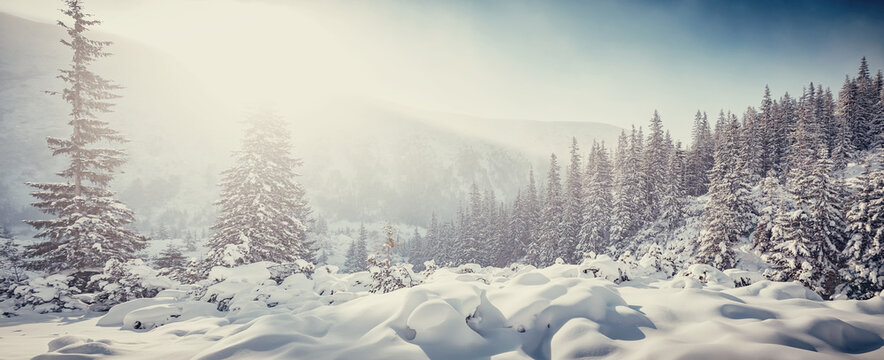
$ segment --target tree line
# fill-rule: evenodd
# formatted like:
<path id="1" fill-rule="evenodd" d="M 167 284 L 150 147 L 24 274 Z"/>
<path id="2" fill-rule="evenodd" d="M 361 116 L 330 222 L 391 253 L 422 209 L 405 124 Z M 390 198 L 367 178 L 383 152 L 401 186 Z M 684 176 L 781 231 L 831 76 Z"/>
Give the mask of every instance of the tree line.
<path id="1" fill-rule="evenodd" d="M 586 156 L 573 138 L 569 158 L 563 169 L 555 153 L 551 155 L 544 189 L 539 190 L 531 169 L 527 184 L 509 204 L 496 200 L 493 190 L 474 187 L 455 218 L 441 222 L 434 214 L 424 237 L 417 233 L 410 244 L 403 247 L 416 267 L 425 261 L 454 265 L 469 263 L 500 266 L 520 261 L 541 267 L 560 259 L 567 263 L 579 263 L 587 253 L 621 254 L 645 249 L 648 242 L 666 243 L 666 236 L 685 223 L 685 203 L 698 196 L 705 200 L 701 233 L 693 245 L 693 261 L 724 269 L 736 267 L 739 260 L 734 250 L 741 240 L 748 240 L 771 268 L 764 274 L 773 280 L 798 280 L 826 297 L 841 292 L 857 298 L 868 298 L 884 288 L 884 263 L 881 252 L 884 239 L 884 174 L 881 155 L 884 139 L 884 77 L 880 71 L 872 77 L 864 57 L 855 77 L 847 77 L 836 99 L 828 88 L 810 83 L 796 99 L 787 92 L 776 100 L 765 86 L 760 106 L 747 108 L 741 115 L 720 111 L 713 127 L 706 113 L 696 112 L 691 143 L 686 149 L 664 129 L 658 112 L 653 113 L 646 133 L 641 127 L 622 132 L 613 152 L 604 143 L 594 142 Z M 849 162 L 863 162 L 864 173 L 852 184 L 846 183 L 845 169 Z"/>

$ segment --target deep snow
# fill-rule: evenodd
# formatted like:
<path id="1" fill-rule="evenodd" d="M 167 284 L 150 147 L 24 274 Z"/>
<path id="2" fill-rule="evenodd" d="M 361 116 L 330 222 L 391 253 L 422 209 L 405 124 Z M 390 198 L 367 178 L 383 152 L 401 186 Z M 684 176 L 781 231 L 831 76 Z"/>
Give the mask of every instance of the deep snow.
<path id="1" fill-rule="evenodd" d="M 306 359 L 561 359 L 605 357 L 623 359 L 717 358 L 822 359 L 847 358 L 884 359 L 884 299 L 824 301 L 798 283 L 779 283 L 761 280 L 745 272 L 724 274 L 700 265 L 670 279 L 656 281 L 654 275 L 616 284 L 609 280 L 617 263 L 602 256 L 578 266 L 559 264 L 540 270 L 524 265 L 501 269 L 472 266 L 438 269 L 421 285 L 384 294 L 367 293 L 367 273 L 337 275 L 334 267 L 319 267 L 311 277 L 295 273 L 277 285 L 264 263 L 213 272 L 219 282 L 203 290 L 166 290 L 153 299 L 139 299 L 113 307 L 108 313 L 25 314 L 0 321 L 0 346 L 3 358 L 76 359 L 174 359 L 283 358 Z M 734 288 L 733 277 L 755 278 L 752 285 Z M 228 311 L 217 311 L 219 299 L 231 299 L 224 304 Z"/>

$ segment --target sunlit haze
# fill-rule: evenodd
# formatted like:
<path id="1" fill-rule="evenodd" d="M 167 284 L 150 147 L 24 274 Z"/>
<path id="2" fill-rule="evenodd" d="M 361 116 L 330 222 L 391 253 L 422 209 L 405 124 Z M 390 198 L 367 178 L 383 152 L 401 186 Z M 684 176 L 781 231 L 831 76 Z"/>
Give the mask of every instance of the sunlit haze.
<path id="1" fill-rule="evenodd" d="M 4 359 L 434 359 L 557 360 L 574 359 L 884 359 L 884 25 L 884 1 L 575 0 L 0 0 L 0 356 Z"/>
<path id="2" fill-rule="evenodd" d="M 716 113 L 721 109 L 740 112 L 750 105 L 757 105 L 765 83 L 776 93 L 799 92 L 811 79 L 837 89 L 846 73 L 852 73 L 857 57 L 866 56 L 874 63 L 884 60 L 884 33 L 871 12 L 849 7 L 773 2 L 769 4 L 690 1 L 671 2 L 665 7 L 655 2 L 584 2 L 464 1 L 426 2 L 388 1 L 357 2 L 259 1 L 121 1 L 89 0 L 89 12 L 99 14 L 103 24 L 98 29 L 145 43 L 170 55 L 228 103 L 251 105 L 301 106 L 333 97 L 364 98 L 418 109 L 493 118 L 602 122 L 624 127 L 645 124 L 655 108 L 660 111 L 666 124 L 679 138 L 687 139 L 693 114 L 698 110 Z M 0 10 L 47 23 L 59 17 L 56 0 L 15 1 L 2 0 Z"/>

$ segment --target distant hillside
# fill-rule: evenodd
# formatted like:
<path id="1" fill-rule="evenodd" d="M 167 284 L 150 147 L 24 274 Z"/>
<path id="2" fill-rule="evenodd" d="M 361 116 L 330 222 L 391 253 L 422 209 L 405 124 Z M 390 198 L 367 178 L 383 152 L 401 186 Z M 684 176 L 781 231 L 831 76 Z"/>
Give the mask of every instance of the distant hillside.
<path id="1" fill-rule="evenodd" d="M 476 118 L 462 115 L 431 113 L 384 103 L 349 99 L 336 100 L 299 108 L 298 112 L 279 109 L 280 114 L 291 122 L 296 154 L 305 160 L 301 179 L 318 214 L 340 220 L 386 220 L 423 225 L 433 210 L 451 217 L 472 181 L 494 188 L 498 198 L 511 200 L 518 188 L 526 183 L 529 165 L 539 172 L 537 181 L 542 181 L 550 151 L 565 157 L 570 138 L 575 135 L 586 150 L 594 137 L 612 143 L 621 129 L 613 126 L 587 122 L 559 122 Z M 115 113 L 104 117 L 132 141 L 126 145 L 131 159 L 112 187 L 138 213 L 140 229 L 148 230 L 162 223 L 170 229 L 205 228 L 213 219 L 219 172 L 229 165 L 230 151 L 238 146 L 240 121 L 246 112 L 241 104 L 229 104 L 214 99 L 169 56 L 126 39 L 96 32 L 95 37 L 116 41 L 110 49 L 115 55 L 96 64 L 99 73 L 124 85 Z M 58 178 L 52 174 L 62 167 L 63 159 L 52 159 L 45 145 L 45 136 L 64 136 L 68 133 L 65 103 L 42 92 L 63 86 L 55 79 L 56 69 L 66 65 L 69 55 L 57 41 L 64 35 L 55 27 L 0 14 L 0 170 L 0 224 L 15 225 L 21 232 L 20 219 L 39 216 L 30 206 L 25 181 L 51 181 Z"/>

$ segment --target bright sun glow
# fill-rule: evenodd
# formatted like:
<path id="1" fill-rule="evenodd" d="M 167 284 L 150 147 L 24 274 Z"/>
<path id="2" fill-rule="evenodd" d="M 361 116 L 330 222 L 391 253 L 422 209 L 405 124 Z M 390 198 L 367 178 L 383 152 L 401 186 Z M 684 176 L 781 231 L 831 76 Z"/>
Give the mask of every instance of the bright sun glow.
<path id="1" fill-rule="evenodd" d="M 672 127 L 673 135 L 686 141 L 691 131 L 690 120 L 698 109 L 716 114 L 719 109 L 738 111 L 755 102 L 766 83 L 776 92 L 798 93 L 805 80 L 800 74 L 838 68 L 833 73 L 848 72 L 853 64 L 842 59 L 884 55 L 884 49 L 871 50 L 859 44 L 832 38 L 837 31 L 869 31 L 874 25 L 856 21 L 825 28 L 825 35 L 807 45 L 810 54 L 796 53 L 795 34 L 790 28 L 769 36 L 771 24 L 759 21 L 757 33 L 719 30 L 737 19 L 723 21 L 705 13 L 693 14 L 689 5 L 667 17 L 655 9 L 634 4 L 571 4 L 561 7 L 535 2 L 342 2 L 206 0 L 109 1 L 92 0 L 87 3 L 91 12 L 102 15 L 103 25 L 97 29 L 138 41 L 160 50 L 176 60 L 227 106 L 267 106 L 297 109 L 338 97 L 358 98 L 388 102 L 424 110 L 465 114 L 489 118 L 511 118 L 547 121 L 595 121 L 620 126 L 645 123 L 655 108 Z M 0 0 L 6 10 L 44 22 L 56 19 L 57 0 Z M 831 74 L 818 80 L 832 87 L 843 80 Z M 777 59 L 799 57 L 787 67 Z M 752 42 L 761 42 L 762 46 L 750 48 Z M 736 38 L 718 40 L 710 36 Z"/>

